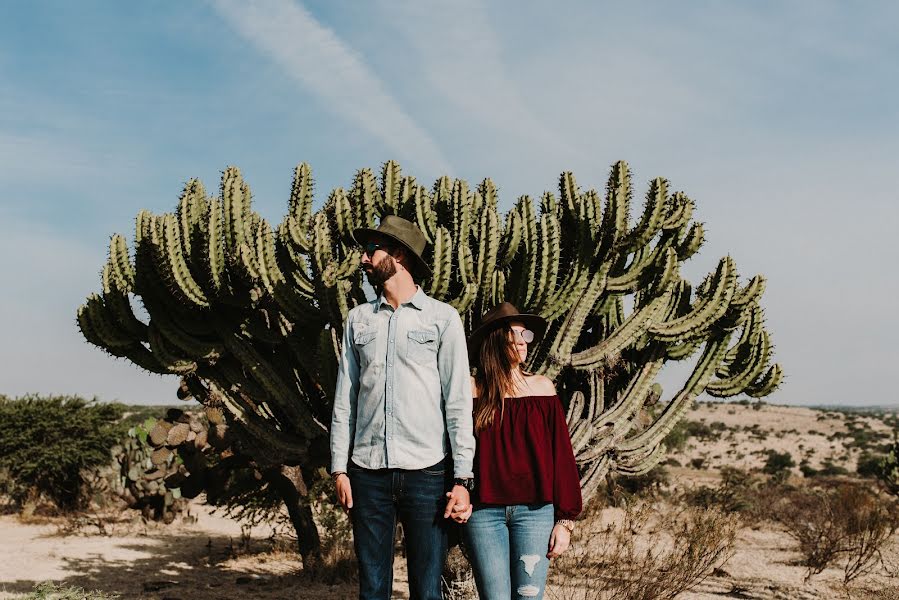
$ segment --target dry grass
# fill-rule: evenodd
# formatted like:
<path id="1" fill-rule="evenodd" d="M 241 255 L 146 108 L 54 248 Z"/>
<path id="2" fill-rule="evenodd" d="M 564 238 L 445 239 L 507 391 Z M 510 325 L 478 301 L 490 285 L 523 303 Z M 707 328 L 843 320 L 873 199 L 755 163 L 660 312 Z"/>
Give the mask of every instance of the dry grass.
<path id="1" fill-rule="evenodd" d="M 895 502 L 863 485 L 843 481 L 830 486 L 798 488 L 790 492 L 775 507 L 775 516 L 790 536 L 796 540 L 804 564 L 807 568 L 806 580 L 839 562 L 843 564 L 844 584 L 848 584 L 860 577 L 872 573 L 880 567 L 886 570 L 882 550 L 899 525 L 899 514 Z"/>
<path id="2" fill-rule="evenodd" d="M 690 508 L 672 512 L 660 512 L 647 504 L 623 509 L 611 509 L 590 516 L 580 523 L 569 552 L 554 561 L 550 574 L 549 597 L 555 600 L 665 600 L 672 599 L 700 583 L 732 555 L 739 522 L 737 518 L 715 509 Z"/>

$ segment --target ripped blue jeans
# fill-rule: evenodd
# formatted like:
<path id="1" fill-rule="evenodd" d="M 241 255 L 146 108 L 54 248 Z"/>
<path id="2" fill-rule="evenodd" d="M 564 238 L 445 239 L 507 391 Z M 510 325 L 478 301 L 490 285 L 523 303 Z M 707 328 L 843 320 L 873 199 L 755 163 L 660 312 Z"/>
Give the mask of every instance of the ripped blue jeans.
<path id="1" fill-rule="evenodd" d="M 542 600 L 549 564 L 547 556 L 549 541 L 554 524 L 554 508 L 551 504 L 542 504 L 498 506 L 476 506 L 468 522 L 463 528 L 466 546 L 481 600 Z"/>

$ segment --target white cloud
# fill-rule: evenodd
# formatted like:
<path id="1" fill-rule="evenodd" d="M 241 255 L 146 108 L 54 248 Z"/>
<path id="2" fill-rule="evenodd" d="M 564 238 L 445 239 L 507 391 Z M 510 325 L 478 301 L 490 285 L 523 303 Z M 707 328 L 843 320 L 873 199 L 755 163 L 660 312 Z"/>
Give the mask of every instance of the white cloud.
<path id="1" fill-rule="evenodd" d="M 465 0 L 451 3 L 432 3 L 410 2 L 399 5 L 391 3 L 383 7 L 391 16 L 389 23 L 395 24 L 414 49 L 421 63 L 421 77 L 435 89 L 441 99 L 448 102 L 473 126 L 502 134 L 506 140 L 524 141 L 550 155 L 560 156 L 564 161 L 576 153 L 528 104 L 521 87 L 510 77 L 497 33 L 493 28 L 484 5 L 475 1 Z"/>
<path id="2" fill-rule="evenodd" d="M 289 76 L 295 79 L 337 114 L 353 122 L 379 140 L 393 153 L 421 169 L 433 172 L 448 171 L 449 162 L 427 132 L 415 123 L 388 91 L 380 79 L 366 65 L 362 58 L 333 31 L 319 23 L 305 8 L 287 0 L 265 2 L 228 0 L 217 0 L 214 4 L 220 15 L 242 36 L 282 67 Z"/>

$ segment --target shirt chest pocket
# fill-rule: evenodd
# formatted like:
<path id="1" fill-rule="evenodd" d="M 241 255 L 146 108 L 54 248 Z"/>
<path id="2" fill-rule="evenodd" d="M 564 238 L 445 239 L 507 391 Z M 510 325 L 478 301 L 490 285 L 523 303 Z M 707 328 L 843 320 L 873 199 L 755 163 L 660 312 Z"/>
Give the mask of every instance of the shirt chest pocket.
<path id="1" fill-rule="evenodd" d="M 377 331 L 373 328 L 363 327 L 354 328 L 353 337 L 354 345 L 359 355 L 361 367 L 365 367 L 375 360 L 377 343 L 376 340 Z"/>
<path id="2" fill-rule="evenodd" d="M 437 336 L 436 332 L 429 330 L 413 330 L 408 332 L 407 347 L 407 358 L 413 362 L 424 365 L 435 363 L 438 349 Z"/>

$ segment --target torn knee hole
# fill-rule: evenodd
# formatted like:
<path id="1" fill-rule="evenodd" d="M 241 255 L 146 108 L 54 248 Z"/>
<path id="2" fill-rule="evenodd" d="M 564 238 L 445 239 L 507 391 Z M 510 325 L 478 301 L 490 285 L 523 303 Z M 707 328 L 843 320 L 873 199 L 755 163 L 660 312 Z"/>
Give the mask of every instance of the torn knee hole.
<path id="1" fill-rule="evenodd" d="M 517 590 L 518 595 L 524 597 L 537 597 L 539 593 L 539 588 L 533 585 L 523 585 L 525 586 L 520 586 Z"/>
<path id="2" fill-rule="evenodd" d="M 524 564 L 524 568 L 528 575 L 532 577 L 535 566 L 539 562 L 541 557 L 538 555 L 523 555 L 519 558 Z"/>

